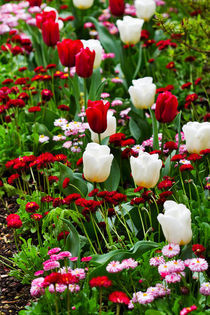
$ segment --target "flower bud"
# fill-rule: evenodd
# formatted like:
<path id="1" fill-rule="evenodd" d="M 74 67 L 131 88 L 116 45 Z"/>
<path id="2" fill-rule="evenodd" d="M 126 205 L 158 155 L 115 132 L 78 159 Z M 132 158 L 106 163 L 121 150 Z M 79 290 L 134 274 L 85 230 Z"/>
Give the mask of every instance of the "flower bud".
<path id="1" fill-rule="evenodd" d="M 140 79 L 132 81 L 133 86 L 130 86 L 128 91 L 130 95 L 132 102 L 136 108 L 142 109 L 149 108 L 154 104 L 155 98 L 156 89 L 156 85 L 152 83 L 154 78 L 150 77 L 145 77 Z"/>
<path id="2" fill-rule="evenodd" d="M 50 19 L 46 21 L 45 21 L 42 26 L 42 34 L 44 43 L 48 46 L 55 46 L 59 40 L 60 37 L 59 32 L 59 24 L 54 22 L 54 21 Z"/>
<path id="3" fill-rule="evenodd" d="M 112 14 L 112 15 L 116 16 L 120 16 L 124 14 L 125 7 L 125 3 L 124 0 L 109 0 L 109 5 L 110 11 Z"/>
<path id="4" fill-rule="evenodd" d="M 104 145 L 100 145 L 96 143 L 88 143 L 88 144 L 83 155 L 83 171 L 85 179 L 92 182 L 104 182 L 108 178 L 110 173 L 113 156 L 110 152 L 110 148 L 108 146 Z"/>
<path id="5" fill-rule="evenodd" d="M 81 77 L 86 78 L 91 76 L 93 71 L 93 67 L 95 56 L 95 51 L 91 51 L 88 47 L 86 48 L 82 48 L 75 58 L 76 60 L 76 73 Z"/>
<path id="6" fill-rule="evenodd" d="M 209 149 L 210 147 L 210 123 L 208 122 L 201 122 L 203 123 L 195 122 L 189 122 L 183 126 L 183 130 L 186 142 L 186 147 L 188 152 L 191 153 L 195 153 L 199 154 L 201 150 Z"/>
<path id="7" fill-rule="evenodd" d="M 167 92 L 161 93 L 159 94 L 156 102 L 156 106 L 155 113 L 156 119 L 160 122 L 165 123 L 169 123 L 173 121 L 177 114 L 178 101 L 176 97 L 171 92 L 165 91 Z"/>
<path id="8" fill-rule="evenodd" d="M 93 4 L 94 0 L 73 0 L 73 5 L 77 8 L 83 10 L 90 8 Z"/>
<path id="9" fill-rule="evenodd" d="M 113 115 L 113 113 L 112 111 L 108 111 L 107 114 L 107 126 L 106 130 L 102 133 L 101 134 L 101 140 L 105 139 L 107 137 L 112 135 L 116 133 L 116 119 Z M 92 141 L 97 143 L 99 142 L 98 133 L 96 133 L 91 130 L 90 129 L 91 135 L 91 139 Z"/>
<path id="10" fill-rule="evenodd" d="M 136 158 L 132 156 L 131 156 L 130 160 L 131 170 L 134 181 L 136 185 L 141 186 L 145 188 L 153 188 L 157 183 L 159 179 L 160 174 L 160 170 L 162 166 L 162 161 L 158 158 L 158 154 L 156 154 L 150 155 L 150 154 L 146 152 L 140 151 L 138 157 Z"/>
<path id="11" fill-rule="evenodd" d="M 136 14 L 138 18 L 143 19 L 145 20 L 143 21 L 149 21 L 152 16 L 154 15 L 156 8 L 156 4 L 154 0 L 135 0 L 135 3 L 134 3 L 136 10 Z"/>
<path id="12" fill-rule="evenodd" d="M 90 50 L 91 51 L 95 51 L 95 57 L 93 67 L 95 69 L 99 67 L 100 67 L 101 62 L 102 58 L 103 46 L 102 48 L 101 44 L 99 40 L 92 39 L 88 39 L 90 40 L 82 40 L 82 42 L 84 46 L 84 48 L 88 47 Z"/>
<path id="13" fill-rule="evenodd" d="M 75 57 L 78 52 L 79 54 L 80 49 L 83 48 L 83 43 L 79 40 L 64 39 L 62 42 L 57 43 L 57 46 L 59 58 L 63 66 L 67 67 L 71 67 L 75 66 Z"/>
<path id="14" fill-rule="evenodd" d="M 116 22 L 120 35 L 121 40 L 124 44 L 129 45 L 138 43 L 140 41 L 141 31 L 144 21 L 144 20 L 139 19 L 128 16 L 124 16 L 123 19 L 124 20 L 117 20 L 117 22 Z"/>
<path id="15" fill-rule="evenodd" d="M 165 214 L 159 214 L 157 218 L 159 222 L 161 225 L 164 235 L 166 239 L 169 243 L 175 243 L 180 245 L 184 245 L 188 244 L 191 240 L 192 239 L 191 220 L 191 213 L 189 209 L 183 204 L 178 204 L 174 201 L 170 200 L 164 203 Z"/>
<path id="16" fill-rule="evenodd" d="M 107 128 L 107 112 L 109 108 L 110 105 L 109 102 L 104 103 L 102 100 L 98 101 L 92 101 L 88 100 L 88 107 L 86 111 L 87 120 L 92 131 L 98 134 L 101 133 L 103 133 Z"/>

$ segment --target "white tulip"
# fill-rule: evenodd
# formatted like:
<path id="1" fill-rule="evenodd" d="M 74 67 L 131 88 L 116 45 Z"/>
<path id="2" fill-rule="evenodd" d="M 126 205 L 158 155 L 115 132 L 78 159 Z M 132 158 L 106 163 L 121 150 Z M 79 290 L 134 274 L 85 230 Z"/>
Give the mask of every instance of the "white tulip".
<path id="1" fill-rule="evenodd" d="M 73 5 L 77 8 L 82 10 L 90 8 L 93 4 L 94 0 L 73 0 Z"/>
<path id="2" fill-rule="evenodd" d="M 107 128 L 104 132 L 100 134 L 101 138 L 101 140 L 116 133 L 116 125 L 117 127 L 116 119 L 113 115 L 113 113 L 110 109 L 107 113 Z M 99 142 L 98 133 L 93 132 L 90 128 L 91 136 L 92 141 L 97 143 Z"/>
<path id="3" fill-rule="evenodd" d="M 161 225 L 164 235 L 166 239 L 169 243 L 175 243 L 180 245 L 184 245 L 189 243 L 190 242 L 192 238 L 191 221 L 191 213 L 189 209 L 183 204 L 177 204 L 176 202 L 169 200 L 164 203 L 164 207 L 165 211 L 164 214 L 159 214 L 157 218 L 159 222 Z"/>
<path id="4" fill-rule="evenodd" d="M 183 126 L 183 130 L 186 142 L 186 147 L 188 152 L 191 153 L 195 153 L 199 154 L 201 150 L 209 149 L 210 147 L 210 123 L 208 122 L 201 122 L 203 123 L 195 122 L 189 122 Z"/>
<path id="5" fill-rule="evenodd" d="M 157 183 L 159 179 L 160 174 L 160 170 L 162 166 L 162 161 L 158 158 L 158 154 L 156 154 L 150 155 L 150 154 L 146 152 L 140 151 L 138 157 L 136 158 L 132 156 L 130 158 L 131 171 L 134 181 L 138 186 L 142 186 L 145 188 L 153 188 Z"/>
<path id="6" fill-rule="evenodd" d="M 154 0 L 136 0 L 134 4 L 136 9 L 136 14 L 138 18 L 143 19 L 145 20 L 143 21 L 149 21 L 152 16 L 154 15 L 156 8 L 156 4 Z"/>
<path id="7" fill-rule="evenodd" d="M 132 102 L 136 108 L 143 109 L 149 108 L 155 103 L 156 86 L 153 82 L 153 78 L 151 77 L 145 77 L 140 79 L 132 81 L 133 86 L 129 87 L 128 91 L 130 95 Z"/>
<path id="8" fill-rule="evenodd" d="M 121 40 L 124 44 L 129 45 L 138 43 L 140 41 L 141 31 L 144 21 L 144 20 L 139 19 L 128 16 L 124 16 L 123 19 L 124 20 L 117 20 L 117 22 L 116 22 L 120 35 Z"/>
<path id="9" fill-rule="evenodd" d="M 43 11 L 46 12 L 54 11 L 56 13 L 56 17 L 55 22 L 58 23 L 59 27 L 59 30 L 62 29 L 64 24 L 63 21 L 59 20 L 59 16 L 58 12 L 55 8 L 48 6 L 46 7 L 45 7 Z"/>
<path id="10" fill-rule="evenodd" d="M 104 145 L 100 145 L 96 143 L 88 143 L 88 144 L 83 155 L 83 171 L 85 179 L 92 182 L 104 182 L 108 178 L 110 173 L 113 156 L 110 152 L 110 148 L 108 146 Z"/>
<path id="11" fill-rule="evenodd" d="M 88 40 L 82 40 L 82 42 L 84 46 L 84 48 L 88 47 L 91 51 L 95 50 L 95 54 L 94 65 L 93 64 L 94 69 L 99 68 L 101 63 L 102 57 L 103 48 L 99 40 L 91 39 Z"/>

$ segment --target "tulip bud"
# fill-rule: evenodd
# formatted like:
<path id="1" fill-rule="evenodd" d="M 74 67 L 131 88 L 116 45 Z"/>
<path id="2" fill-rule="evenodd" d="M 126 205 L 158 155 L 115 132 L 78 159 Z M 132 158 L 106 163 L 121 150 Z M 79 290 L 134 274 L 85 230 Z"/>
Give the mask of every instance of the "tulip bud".
<path id="1" fill-rule="evenodd" d="M 100 145 L 96 143 L 88 143 L 88 144 L 83 155 L 83 171 L 85 179 L 92 182 L 104 182 L 108 178 L 110 173 L 113 156 L 110 152 L 110 148 L 108 146 L 104 145 Z"/>
<path id="2" fill-rule="evenodd" d="M 94 0 L 73 0 L 73 5 L 77 8 L 83 10 L 90 8 L 93 4 Z"/>
<path id="3" fill-rule="evenodd" d="M 130 162 L 132 175 L 135 183 L 137 184 L 135 185 L 141 186 L 145 188 L 153 188 L 157 183 L 159 179 L 160 174 L 160 170 L 162 166 L 162 161 L 158 158 L 158 154 L 156 154 L 150 155 L 150 154 L 146 152 L 140 151 L 138 157 L 136 158 L 132 156 L 130 158 Z"/>
<path id="4" fill-rule="evenodd" d="M 99 40 L 92 39 L 88 39 L 90 40 L 82 40 L 82 42 L 84 46 L 84 48 L 88 47 L 91 51 L 95 51 L 95 57 L 93 67 L 95 69 L 99 67 L 100 67 L 101 62 L 102 58 L 103 46 L 102 48 L 101 44 Z"/>
<path id="5" fill-rule="evenodd" d="M 107 101 L 104 105 L 103 101 L 94 101 L 88 100 L 88 107 L 86 111 L 86 114 L 87 120 L 92 131 L 98 134 L 100 133 L 100 134 L 104 132 L 107 128 L 107 112 L 109 108 L 110 104 Z"/>
<path id="6" fill-rule="evenodd" d="M 62 42 L 57 43 L 57 46 L 59 58 L 63 66 L 67 67 L 71 67 L 75 66 L 75 57 L 78 52 L 79 54 L 80 49 L 83 48 L 83 43 L 79 40 L 64 39 Z"/>
<path id="7" fill-rule="evenodd" d="M 132 102 L 136 108 L 142 109 L 149 108 L 154 104 L 155 98 L 156 89 L 156 85 L 152 83 L 154 78 L 150 77 L 146 77 L 136 80 L 132 80 L 133 86 L 130 86 L 128 91 L 131 97 Z"/>
<path id="8" fill-rule="evenodd" d="M 43 13 L 41 14 L 52 14 L 54 11 L 55 16 L 55 20 L 53 20 L 59 24 L 59 29 L 63 29 L 62 28 L 64 24 L 63 25 L 63 21 L 60 20 L 59 17 L 58 11 L 54 8 L 49 6 L 47 6 L 46 8 L 45 6 Z"/>
<path id="9" fill-rule="evenodd" d="M 95 56 L 95 51 L 89 51 L 91 50 L 87 47 L 88 48 L 82 48 L 75 58 L 76 60 L 76 73 L 81 77 L 86 78 L 91 76 L 93 71 L 93 67 Z"/>
<path id="10" fill-rule="evenodd" d="M 112 15 L 116 16 L 120 16 L 124 14 L 125 6 L 124 0 L 109 0 L 109 5 L 110 11 L 112 14 Z"/>
<path id="11" fill-rule="evenodd" d="M 110 109 L 107 113 L 107 126 L 106 130 L 102 133 L 101 134 L 101 140 L 105 139 L 107 137 L 112 135 L 116 133 L 116 119 L 113 115 L 113 113 Z M 91 136 L 92 141 L 97 143 L 99 142 L 98 133 L 93 132 L 90 128 Z"/>
<path id="12" fill-rule="evenodd" d="M 51 19 L 43 23 L 42 28 L 42 34 L 44 43 L 48 46 L 55 46 L 59 40 L 60 37 L 59 32 L 59 27 L 58 23 L 56 23 L 52 20 Z"/>
<path id="13" fill-rule="evenodd" d="M 128 16 L 124 16 L 123 19 L 124 20 L 117 20 L 117 22 L 116 22 L 120 35 L 121 40 L 124 44 L 129 45 L 138 43 L 140 41 L 141 31 L 144 21 L 144 20 L 139 19 Z"/>
<path id="14" fill-rule="evenodd" d="M 188 244 L 191 240 L 192 239 L 191 220 L 191 213 L 189 209 L 183 204 L 178 204 L 174 201 L 169 200 L 164 203 L 164 207 L 165 211 L 164 214 L 159 214 L 157 218 L 159 222 L 161 225 L 164 235 L 166 239 L 169 243 L 175 243 L 180 245 L 184 245 Z"/>
<path id="15" fill-rule="evenodd" d="M 159 122 L 166 123 L 173 121 L 177 114 L 178 101 L 176 97 L 171 92 L 165 91 L 167 92 L 161 93 L 159 94 L 157 99 L 156 104 L 155 114 L 156 118 Z"/>
<path id="16" fill-rule="evenodd" d="M 42 2 L 42 0 L 28 0 L 30 7 L 39 6 L 41 6 Z"/>
<path id="17" fill-rule="evenodd" d="M 136 9 L 136 14 L 138 18 L 143 19 L 145 20 L 143 21 L 149 21 L 152 16 L 154 15 L 156 8 L 156 4 L 154 0 L 136 0 L 134 4 Z"/>
<path id="18" fill-rule="evenodd" d="M 188 152 L 191 153 L 195 153 L 199 154 L 201 150 L 209 149 L 210 147 L 210 123 L 208 122 L 201 122 L 203 123 L 195 122 L 189 122 L 183 126 L 183 130 L 186 142 L 186 147 Z"/>

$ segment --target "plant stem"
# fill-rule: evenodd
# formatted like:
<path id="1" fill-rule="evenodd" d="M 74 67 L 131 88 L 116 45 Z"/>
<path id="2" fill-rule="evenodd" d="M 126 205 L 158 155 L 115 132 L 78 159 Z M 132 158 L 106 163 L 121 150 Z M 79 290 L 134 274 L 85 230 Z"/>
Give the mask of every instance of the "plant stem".
<path id="1" fill-rule="evenodd" d="M 144 223 L 142 217 L 141 210 L 139 206 L 138 205 L 138 210 L 141 222 L 143 230 L 144 238 L 146 241 L 146 235 Z"/>
<path id="2" fill-rule="evenodd" d="M 103 294 L 102 289 L 100 286 L 99 295 L 99 305 L 100 303 L 99 308 L 99 315 L 103 314 L 102 313 L 102 292 Z"/>
<path id="3" fill-rule="evenodd" d="M 116 309 L 116 315 L 120 315 L 120 304 L 118 302 Z"/>

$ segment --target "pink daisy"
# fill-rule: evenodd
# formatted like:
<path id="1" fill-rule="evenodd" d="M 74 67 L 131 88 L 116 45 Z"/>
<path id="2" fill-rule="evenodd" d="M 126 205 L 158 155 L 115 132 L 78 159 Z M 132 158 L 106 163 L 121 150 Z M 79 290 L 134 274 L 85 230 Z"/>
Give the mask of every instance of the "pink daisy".
<path id="1" fill-rule="evenodd" d="M 79 279 L 80 280 L 85 279 L 86 275 L 84 269 L 82 268 L 77 268 L 73 270 L 72 269 L 71 274 L 78 277 Z"/>
<path id="2" fill-rule="evenodd" d="M 147 293 L 152 294 L 154 297 L 155 298 L 159 296 L 159 288 L 157 287 L 149 287 L 146 292 Z"/>
<path id="3" fill-rule="evenodd" d="M 123 270 L 122 264 L 118 261 L 113 261 L 111 262 L 107 265 L 106 270 L 111 273 L 115 273 L 119 272 Z"/>
<path id="4" fill-rule="evenodd" d="M 146 304 L 150 303 L 154 300 L 154 296 L 152 294 L 144 292 L 143 292 L 140 291 L 136 293 L 136 297 L 135 298 L 139 304 Z"/>
<path id="5" fill-rule="evenodd" d="M 56 292 L 62 293 L 67 289 L 67 285 L 61 284 L 57 284 L 55 285 L 56 289 Z M 50 293 L 54 293 L 55 291 L 54 285 L 52 284 L 50 284 L 49 287 L 49 291 Z"/>
<path id="6" fill-rule="evenodd" d="M 127 259 L 124 259 L 121 264 L 122 268 L 123 269 L 127 269 L 131 268 L 133 269 L 137 267 L 138 263 L 138 262 L 131 258 Z"/>
<path id="7" fill-rule="evenodd" d="M 200 288 L 200 293 L 206 296 L 209 296 L 210 294 L 210 283 L 208 282 L 204 283 L 203 282 Z"/>
<path id="8" fill-rule="evenodd" d="M 158 271 L 161 276 L 164 277 L 169 274 L 173 272 L 173 270 L 171 266 L 169 265 L 171 264 L 166 263 L 164 264 L 162 264 L 158 266 Z"/>
<path id="9" fill-rule="evenodd" d="M 57 259 L 60 260 L 67 258 L 70 258 L 71 257 L 71 253 L 68 251 L 62 251 L 64 252 L 60 252 L 57 256 Z"/>
<path id="10" fill-rule="evenodd" d="M 34 276 L 38 276 L 43 274 L 44 272 L 44 270 L 39 270 L 35 272 L 34 275 Z"/>
<path id="11" fill-rule="evenodd" d="M 88 257 L 83 257 L 81 260 L 81 262 L 88 262 L 93 259 L 92 258 L 91 256 L 90 256 Z"/>
<path id="12" fill-rule="evenodd" d="M 185 265 L 183 261 L 179 259 L 180 260 L 174 260 L 167 262 L 167 264 L 171 269 L 172 272 L 180 272 L 184 271 L 185 267 Z"/>
<path id="13" fill-rule="evenodd" d="M 80 290 L 80 286 L 75 284 L 69 284 L 68 286 L 69 290 L 73 293 L 74 292 L 78 292 Z"/>
<path id="14" fill-rule="evenodd" d="M 166 275 L 165 280 L 167 283 L 173 283 L 180 282 L 181 280 L 181 276 L 179 274 L 175 273 L 171 273 L 171 274 Z"/>
<path id="15" fill-rule="evenodd" d="M 70 261 L 74 261 L 73 262 L 78 260 L 78 257 L 73 257 L 69 258 Z"/>
<path id="16" fill-rule="evenodd" d="M 190 263 L 189 266 L 188 266 L 191 271 L 196 272 L 202 272 L 208 269 L 208 264 L 206 260 L 202 258 L 193 258 Z"/>
<path id="17" fill-rule="evenodd" d="M 177 255 L 178 253 L 179 255 L 180 250 L 180 246 L 177 244 L 171 243 L 167 245 L 162 248 L 162 254 L 167 257 L 171 258 Z"/>
<path id="18" fill-rule="evenodd" d="M 150 266 L 158 266 L 165 263 L 164 257 L 162 256 L 157 256 L 152 258 L 151 258 L 149 262 L 150 264 Z"/>
<path id="19" fill-rule="evenodd" d="M 170 295 L 171 291 L 171 290 L 164 286 L 162 285 L 164 284 L 159 283 L 157 284 L 156 285 L 157 289 L 158 287 L 158 295 L 159 297 L 163 297 L 167 295 Z"/>
<path id="20" fill-rule="evenodd" d="M 60 268 L 60 263 L 57 261 L 51 261 L 45 264 L 44 265 L 44 271 L 48 271 L 53 269 Z"/>
<path id="21" fill-rule="evenodd" d="M 62 250 L 60 249 L 62 248 L 57 247 L 55 248 L 53 248 L 48 251 L 48 254 L 49 256 L 57 253 Z"/>

